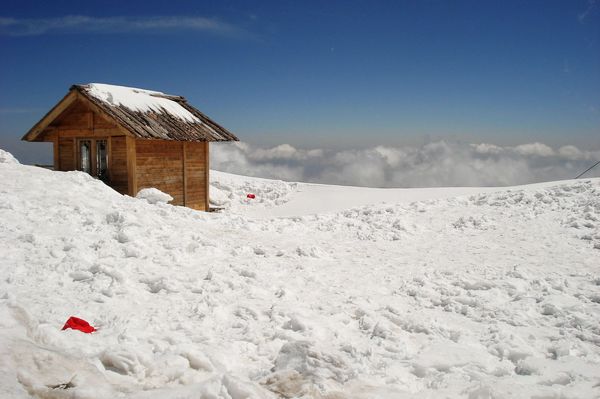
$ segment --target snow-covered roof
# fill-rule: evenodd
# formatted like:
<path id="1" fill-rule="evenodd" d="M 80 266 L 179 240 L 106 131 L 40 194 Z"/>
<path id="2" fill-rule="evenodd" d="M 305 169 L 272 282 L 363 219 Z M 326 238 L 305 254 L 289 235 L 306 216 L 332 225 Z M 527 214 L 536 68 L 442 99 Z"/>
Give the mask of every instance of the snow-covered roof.
<path id="1" fill-rule="evenodd" d="M 123 106 L 132 111 L 146 113 L 150 112 L 161 113 L 166 113 L 191 123 L 201 123 L 200 119 L 182 106 L 179 102 L 184 99 L 182 97 L 168 96 L 161 92 L 135 88 L 97 83 L 92 83 L 82 87 L 87 93 L 111 106 Z"/>
<path id="2" fill-rule="evenodd" d="M 22 138 L 31 142 L 65 109 L 76 99 L 83 101 L 87 100 L 96 106 L 99 110 L 133 135 L 140 138 L 185 141 L 239 141 L 236 136 L 188 103 L 184 97 L 166 94 L 161 92 L 121 86 L 98 83 L 92 83 L 81 85 L 73 85 L 68 95 L 62 100 Z"/>
<path id="3" fill-rule="evenodd" d="M 238 141 L 237 137 L 192 106 L 188 104 L 184 97 L 171 95 L 156 91 L 98 83 L 92 83 L 84 85 L 74 85 L 70 90 L 76 90 L 96 105 L 135 135 L 141 138 L 148 138 L 189 141 Z"/>

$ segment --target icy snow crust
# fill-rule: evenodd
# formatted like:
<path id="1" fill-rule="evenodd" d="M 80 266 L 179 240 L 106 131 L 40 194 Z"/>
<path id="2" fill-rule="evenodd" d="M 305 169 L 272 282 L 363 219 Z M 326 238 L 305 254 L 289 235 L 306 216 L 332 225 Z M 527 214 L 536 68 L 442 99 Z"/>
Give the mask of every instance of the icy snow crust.
<path id="1" fill-rule="evenodd" d="M 215 174 L 225 209 L 218 213 L 204 213 L 120 195 L 81 172 L 58 172 L 6 162 L 0 164 L 0 397 L 103 398 L 447 398 L 594 398 L 600 395 L 600 179 L 593 179 L 408 203 L 370 205 L 330 213 L 270 219 L 268 213 L 294 201 L 298 187 L 274 182 Z M 100 330 L 90 335 L 60 328 L 71 314 L 85 319 Z M 272 195 L 261 203 L 237 198 L 249 190 Z M 260 218 L 244 215 L 244 209 L 263 210 Z"/>
<path id="2" fill-rule="evenodd" d="M 113 106 L 123 106 L 131 110 L 144 113 L 149 112 L 164 113 L 168 113 L 182 120 L 193 123 L 202 123 L 199 119 L 177 102 L 160 96 L 166 96 L 161 92 L 151 91 L 142 89 L 96 83 L 88 84 L 90 95 Z"/>

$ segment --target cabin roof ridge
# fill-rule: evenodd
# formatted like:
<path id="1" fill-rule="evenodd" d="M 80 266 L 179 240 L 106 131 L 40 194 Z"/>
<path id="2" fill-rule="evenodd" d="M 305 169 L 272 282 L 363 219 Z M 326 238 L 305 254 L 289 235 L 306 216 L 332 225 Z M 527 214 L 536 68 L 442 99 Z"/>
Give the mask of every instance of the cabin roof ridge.
<path id="1" fill-rule="evenodd" d="M 138 138 L 184 141 L 239 141 L 235 135 L 190 104 L 184 96 L 166 94 L 158 91 L 99 83 L 89 83 L 87 84 L 75 84 L 70 87 L 70 93 L 49 112 L 22 139 L 34 142 L 39 134 L 75 101 L 69 94 L 75 92 L 83 99 L 91 103 L 133 135 Z M 65 107 L 64 100 L 69 102 Z"/>

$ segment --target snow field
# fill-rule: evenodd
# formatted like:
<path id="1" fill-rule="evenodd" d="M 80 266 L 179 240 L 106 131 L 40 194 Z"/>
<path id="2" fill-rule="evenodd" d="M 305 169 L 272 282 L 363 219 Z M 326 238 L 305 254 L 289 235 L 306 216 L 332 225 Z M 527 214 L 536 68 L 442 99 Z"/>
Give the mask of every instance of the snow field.
<path id="1" fill-rule="evenodd" d="M 250 209 L 261 212 L 285 203 L 289 200 L 290 196 L 297 190 L 298 183 L 290 183 L 282 181 L 272 180 L 257 178 L 246 178 L 217 171 L 211 170 L 210 195 L 210 202 L 211 206 L 217 209 L 226 209 L 230 212 L 246 212 Z M 257 197 L 253 199 L 247 197 L 248 194 L 253 194 Z"/>
<path id="2" fill-rule="evenodd" d="M 4 161 L 0 166 L 0 269 L 0 391 L 5 397 L 100 398 L 401 398 L 465 397 L 470 398 L 591 398 L 600 396 L 600 180 L 595 179 L 410 203 L 370 205 L 332 213 L 269 219 L 270 210 L 293 199 L 297 185 L 214 173 L 211 185 L 225 193 L 224 211 L 205 213 L 120 195 L 81 172 L 54 172 Z M 100 330 L 91 335 L 60 329 L 69 315 L 81 316 Z M 246 207 L 265 210 L 261 218 L 244 216 Z M 257 202 L 246 201 L 247 192 L 257 193 Z"/>

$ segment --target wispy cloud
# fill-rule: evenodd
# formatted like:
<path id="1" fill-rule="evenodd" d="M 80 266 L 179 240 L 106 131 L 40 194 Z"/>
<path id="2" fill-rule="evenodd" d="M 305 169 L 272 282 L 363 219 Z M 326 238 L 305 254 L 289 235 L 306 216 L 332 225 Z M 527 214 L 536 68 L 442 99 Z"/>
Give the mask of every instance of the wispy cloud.
<path id="1" fill-rule="evenodd" d="M 596 0 L 588 0 L 588 5 L 585 11 L 581 13 L 578 15 L 578 19 L 580 23 L 584 23 L 584 22 L 587 17 L 592 11 L 595 8 L 596 4 Z"/>
<path id="2" fill-rule="evenodd" d="M 0 17 L 0 35 L 17 36 L 32 36 L 53 33 L 71 34 L 76 33 L 104 33 L 102 34 L 135 32 L 142 33 L 177 31 L 193 31 L 202 32 L 225 36 L 243 36 L 245 32 L 236 26 L 211 18 L 196 16 L 192 17 L 182 16 L 127 17 L 123 16 L 101 17 L 75 15 L 52 18 L 30 19 L 22 19 L 6 17 Z"/>
<path id="3" fill-rule="evenodd" d="M 337 151 L 322 149 L 299 149 L 287 144 L 269 148 L 259 148 L 243 143 L 218 144 L 211 153 L 211 167 L 218 170 L 240 174 L 294 181 L 378 187 L 476 186 L 503 186 L 572 178 L 600 159 L 600 151 L 583 150 L 571 145 L 554 148 L 542 143 L 530 143 L 513 146 L 500 146 L 486 143 L 470 144 L 437 141 L 418 147 L 399 147 L 377 146 L 373 148 Z M 600 167 L 588 172 L 585 177 L 600 176 Z"/>

